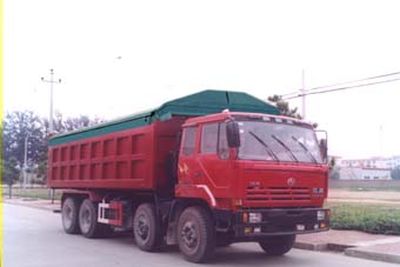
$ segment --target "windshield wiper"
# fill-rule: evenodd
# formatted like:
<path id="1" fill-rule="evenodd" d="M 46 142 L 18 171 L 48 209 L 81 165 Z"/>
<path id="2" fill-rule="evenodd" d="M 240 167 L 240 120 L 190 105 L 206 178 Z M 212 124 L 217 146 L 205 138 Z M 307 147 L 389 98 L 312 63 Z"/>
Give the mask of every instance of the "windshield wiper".
<path id="1" fill-rule="evenodd" d="M 307 153 L 313 161 L 314 163 L 318 163 L 318 162 L 311 152 L 308 150 L 306 146 L 295 137 L 293 136 L 291 136 L 293 140 L 297 142 L 303 149 L 303 150 L 307 152 Z"/>
<path id="2" fill-rule="evenodd" d="M 267 144 L 257 135 L 254 132 L 250 131 L 249 130 L 249 134 L 254 137 L 257 141 L 263 145 L 270 156 L 272 156 L 275 160 L 279 162 L 279 160 L 277 156 Z"/>
<path id="3" fill-rule="evenodd" d="M 294 159 L 297 162 L 299 162 L 295 155 L 294 154 L 290 149 L 281 139 L 274 135 L 271 135 L 271 137 L 275 140 L 283 147 L 284 147 L 291 156 L 293 160 Z"/>

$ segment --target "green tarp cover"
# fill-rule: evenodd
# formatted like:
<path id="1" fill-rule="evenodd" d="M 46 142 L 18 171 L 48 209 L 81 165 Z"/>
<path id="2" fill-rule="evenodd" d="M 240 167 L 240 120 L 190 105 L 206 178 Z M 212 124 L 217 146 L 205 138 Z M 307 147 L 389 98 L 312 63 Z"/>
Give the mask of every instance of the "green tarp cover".
<path id="1" fill-rule="evenodd" d="M 137 114 L 134 114 L 121 119 L 114 120 L 79 130 L 56 136 L 50 139 L 49 145 L 56 145 L 76 140 L 110 133 L 150 124 L 156 120 L 165 120 L 170 118 L 175 115 L 190 116 L 197 116 L 218 113 L 225 109 L 232 111 L 261 113 L 278 115 L 280 113 L 277 108 L 261 100 L 243 92 L 222 91 L 212 90 L 206 90 L 197 93 L 173 100 L 165 103 L 158 108 Z"/>

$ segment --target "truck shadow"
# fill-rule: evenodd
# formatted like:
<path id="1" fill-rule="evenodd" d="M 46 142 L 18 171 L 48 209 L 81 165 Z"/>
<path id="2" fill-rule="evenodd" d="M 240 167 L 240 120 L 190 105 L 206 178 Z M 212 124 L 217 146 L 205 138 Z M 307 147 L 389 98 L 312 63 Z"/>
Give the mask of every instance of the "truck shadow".
<path id="1" fill-rule="evenodd" d="M 266 255 L 267 254 L 259 249 L 257 245 L 250 243 L 243 244 L 238 243 L 224 248 L 217 248 L 215 256 L 209 264 L 216 265 L 224 265 L 229 264 L 229 266 L 265 266 L 271 264 L 276 265 L 288 266 L 303 265 L 300 259 L 292 257 L 290 253 L 284 256 L 278 256 L 280 257 Z"/>
<path id="2" fill-rule="evenodd" d="M 220 247 L 216 248 L 215 255 L 210 261 L 203 265 L 233 266 L 265 266 L 269 264 L 285 266 L 306 266 L 313 263 L 312 260 L 302 257 L 293 256 L 293 252 L 289 252 L 287 255 L 278 257 L 270 256 L 265 253 L 254 243 L 239 243 L 224 247 Z M 114 233 L 108 237 L 108 242 L 115 242 L 116 244 L 130 246 L 134 249 L 140 250 L 135 243 L 135 241 L 130 232 L 123 232 L 119 233 Z M 169 245 L 164 247 L 157 253 L 160 257 L 173 258 L 181 257 L 183 262 L 184 260 L 177 245 Z M 187 263 L 189 267 L 191 263 Z"/>

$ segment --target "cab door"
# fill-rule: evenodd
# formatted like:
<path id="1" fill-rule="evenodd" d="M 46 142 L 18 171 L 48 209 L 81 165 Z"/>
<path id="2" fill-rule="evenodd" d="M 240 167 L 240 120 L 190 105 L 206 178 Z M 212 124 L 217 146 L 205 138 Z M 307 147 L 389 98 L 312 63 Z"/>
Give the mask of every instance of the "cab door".
<path id="1" fill-rule="evenodd" d="M 201 125 L 200 134 L 201 132 L 200 141 L 200 145 L 197 158 L 198 165 L 200 166 L 200 171 L 199 175 L 201 175 L 204 182 L 206 184 L 216 193 L 216 197 L 225 197 L 229 194 L 229 190 L 231 186 L 232 176 L 233 171 L 229 157 L 229 150 L 226 137 L 226 124 L 223 122 L 214 122 Z"/>
<path id="2" fill-rule="evenodd" d="M 183 128 L 182 144 L 180 150 L 179 156 L 178 171 L 178 179 L 180 185 L 194 185 L 199 184 L 199 178 L 200 167 L 196 160 L 198 148 L 199 138 L 200 134 L 197 132 L 199 131 L 197 126 L 192 126 Z"/>

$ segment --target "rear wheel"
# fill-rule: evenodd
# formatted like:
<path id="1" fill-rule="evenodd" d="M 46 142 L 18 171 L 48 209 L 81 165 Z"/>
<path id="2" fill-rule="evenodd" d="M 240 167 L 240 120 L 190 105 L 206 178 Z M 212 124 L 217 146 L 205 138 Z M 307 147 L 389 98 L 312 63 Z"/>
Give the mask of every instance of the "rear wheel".
<path id="1" fill-rule="evenodd" d="M 78 220 L 79 208 L 79 202 L 76 198 L 69 197 L 64 200 L 62 207 L 62 221 L 63 227 L 65 232 L 69 234 L 75 234 L 79 233 L 79 224 Z"/>
<path id="2" fill-rule="evenodd" d="M 202 207 L 189 207 L 183 211 L 179 218 L 177 232 L 177 238 L 180 250 L 183 254 L 186 260 L 193 262 L 204 262 L 211 258 L 214 252 L 216 244 L 215 231 L 213 224 L 213 221 L 210 214 Z"/>
<path id="3" fill-rule="evenodd" d="M 159 249 L 161 245 L 161 236 L 160 225 L 156 218 L 155 208 L 154 204 L 149 203 L 145 203 L 140 205 L 137 209 L 135 213 L 133 225 L 134 236 L 136 241 L 137 246 L 142 250 L 147 251 L 155 251 Z"/>
<path id="4" fill-rule="evenodd" d="M 85 199 L 82 203 L 79 212 L 79 224 L 80 230 L 83 235 L 88 238 L 95 238 L 104 236 L 107 231 L 110 227 L 109 225 L 101 224 L 97 222 L 97 206 L 89 199 Z"/>
<path id="5" fill-rule="evenodd" d="M 263 241 L 259 242 L 260 247 L 269 255 L 278 256 L 282 255 L 290 251 L 293 246 L 295 241 L 296 235 L 284 235 L 282 236 L 272 236 L 267 239 Z"/>

